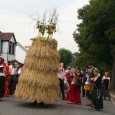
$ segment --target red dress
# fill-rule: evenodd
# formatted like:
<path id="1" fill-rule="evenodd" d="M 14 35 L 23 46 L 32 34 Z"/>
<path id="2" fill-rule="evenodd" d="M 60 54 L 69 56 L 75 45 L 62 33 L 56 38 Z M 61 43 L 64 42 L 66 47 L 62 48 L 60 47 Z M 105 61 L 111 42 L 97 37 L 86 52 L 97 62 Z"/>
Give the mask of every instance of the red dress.
<path id="1" fill-rule="evenodd" d="M 81 101 L 79 89 L 78 90 L 75 86 L 75 84 L 72 79 L 72 82 L 69 89 L 68 89 L 67 93 L 66 102 L 69 103 L 81 103 Z"/>
<path id="2" fill-rule="evenodd" d="M 4 65 L 4 68 L 7 74 L 6 73 L 5 80 L 5 91 L 4 96 L 7 96 L 5 97 L 9 96 L 9 80 L 10 72 L 9 67 L 6 63 L 2 64 Z"/>

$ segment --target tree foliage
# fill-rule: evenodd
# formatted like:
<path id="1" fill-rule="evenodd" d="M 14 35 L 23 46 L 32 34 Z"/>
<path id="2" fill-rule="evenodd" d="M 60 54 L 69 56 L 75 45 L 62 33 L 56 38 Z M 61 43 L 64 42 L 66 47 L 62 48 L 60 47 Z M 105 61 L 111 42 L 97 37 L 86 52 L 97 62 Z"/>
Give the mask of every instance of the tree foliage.
<path id="1" fill-rule="evenodd" d="M 59 50 L 60 62 L 63 63 L 64 63 L 64 69 L 65 67 L 66 69 L 67 65 L 68 67 L 71 62 L 73 57 L 71 51 L 68 50 L 64 48 L 62 48 Z"/>
<path id="2" fill-rule="evenodd" d="M 105 68 L 108 70 L 110 66 L 110 70 L 111 69 L 113 61 L 113 55 L 115 51 L 115 12 L 115 0 L 90 0 L 89 4 L 86 5 L 82 8 L 78 10 L 78 18 L 83 21 L 78 25 L 77 26 L 78 28 L 74 31 L 73 35 L 75 40 L 78 44 L 80 49 L 80 55 L 82 55 L 83 57 L 84 53 L 89 57 L 86 59 L 86 63 L 89 60 L 93 60 L 96 65 L 96 66 L 100 67 L 105 66 Z M 82 63 L 82 59 L 81 57 L 81 61 Z"/>

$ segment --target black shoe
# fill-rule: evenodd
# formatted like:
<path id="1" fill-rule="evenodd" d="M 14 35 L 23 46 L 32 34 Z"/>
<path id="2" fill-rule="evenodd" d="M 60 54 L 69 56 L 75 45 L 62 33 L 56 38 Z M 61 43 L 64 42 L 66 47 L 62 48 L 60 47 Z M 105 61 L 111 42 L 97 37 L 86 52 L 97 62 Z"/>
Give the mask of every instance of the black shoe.
<path id="1" fill-rule="evenodd" d="M 45 105 L 44 102 L 40 102 L 39 104 L 40 106 L 44 106 Z"/>
<path id="2" fill-rule="evenodd" d="M 35 100 L 33 103 L 33 105 L 37 105 L 37 101 Z"/>
<path id="3" fill-rule="evenodd" d="M 100 109 L 99 108 L 95 108 L 95 110 L 100 111 Z"/>
<path id="4" fill-rule="evenodd" d="M 63 99 L 61 100 L 65 100 L 65 96 L 61 98 Z"/>
<path id="5" fill-rule="evenodd" d="M 111 101 L 110 97 L 109 96 L 109 101 Z"/>
<path id="6" fill-rule="evenodd" d="M 93 104 L 88 104 L 85 106 L 91 106 Z"/>

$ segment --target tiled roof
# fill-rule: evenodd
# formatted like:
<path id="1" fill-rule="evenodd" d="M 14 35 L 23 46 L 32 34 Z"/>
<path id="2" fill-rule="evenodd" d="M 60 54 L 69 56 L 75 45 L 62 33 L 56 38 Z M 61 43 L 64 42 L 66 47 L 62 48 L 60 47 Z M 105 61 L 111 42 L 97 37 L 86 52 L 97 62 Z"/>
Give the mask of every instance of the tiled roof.
<path id="1" fill-rule="evenodd" d="M 14 33 L 2 33 L 0 30 L 0 39 L 4 40 L 8 40 L 9 41 L 10 40 L 13 35 L 15 40 L 15 38 Z"/>

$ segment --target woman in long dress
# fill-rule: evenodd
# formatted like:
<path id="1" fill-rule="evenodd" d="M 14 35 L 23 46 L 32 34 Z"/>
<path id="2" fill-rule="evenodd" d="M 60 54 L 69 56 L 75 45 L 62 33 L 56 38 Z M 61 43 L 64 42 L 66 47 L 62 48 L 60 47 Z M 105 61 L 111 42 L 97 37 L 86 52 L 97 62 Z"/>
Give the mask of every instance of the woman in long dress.
<path id="1" fill-rule="evenodd" d="M 109 89 L 110 85 L 110 79 L 109 72 L 105 72 L 105 73 L 102 79 L 103 87 L 103 96 L 105 101 L 107 96 L 109 99 L 110 102 L 110 99 Z"/>
<path id="2" fill-rule="evenodd" d="M 76 82 L 80 82 L 78 80 L 78 76 L 75 70 L 73 73 L 73 78 L 71 82 L 71 84 L 67 92 L 66 102 L 69 103 L 79 103 L 80 105 L 81 101 L 79 88 L 76 88 Z"/>
<path id="3" fill-rule="evenodd" d="M 98 110 L 103 109 L 103 100 L 102 89 L 102 85 L 101 78 L 99 72 L 100 71 L 96 68 L 92 71 L 94 72 L 94 76 L 96 76 L 91 80 L 93 80 L 93 84 L 92 97 L 92 101 L 94 105 L 94 109 Z"/>

